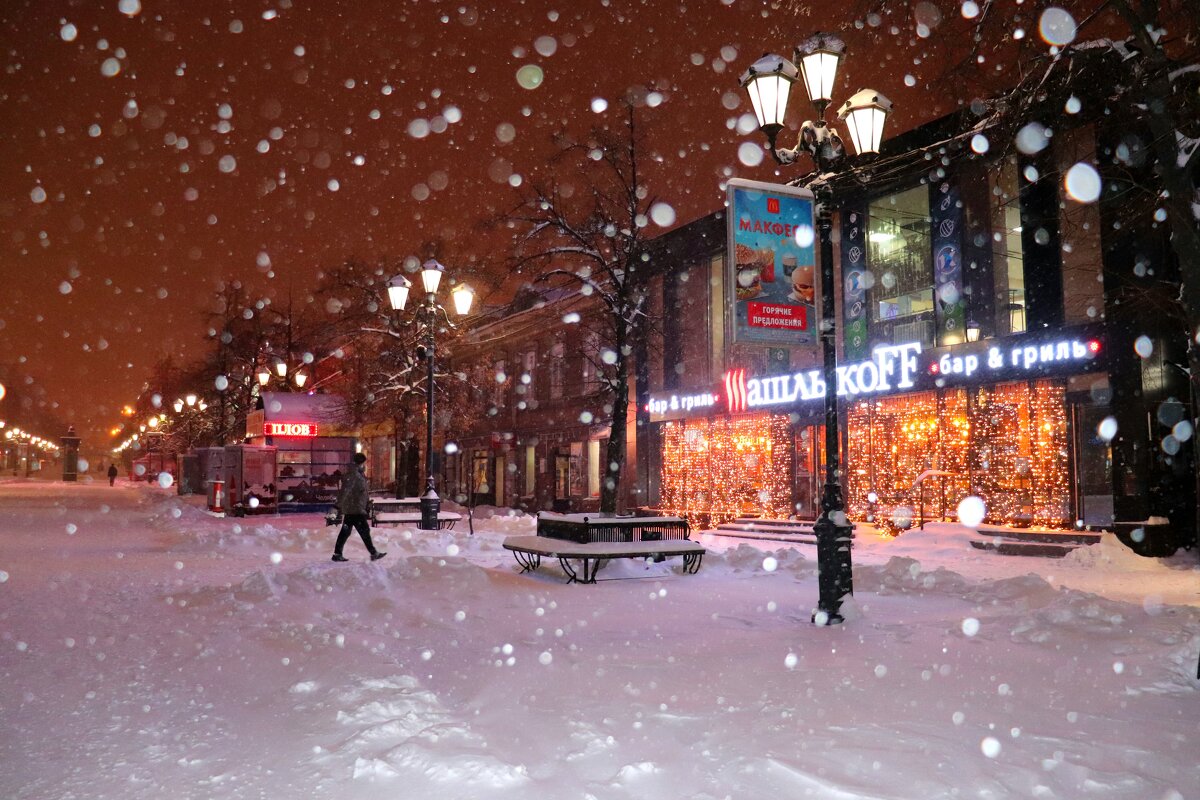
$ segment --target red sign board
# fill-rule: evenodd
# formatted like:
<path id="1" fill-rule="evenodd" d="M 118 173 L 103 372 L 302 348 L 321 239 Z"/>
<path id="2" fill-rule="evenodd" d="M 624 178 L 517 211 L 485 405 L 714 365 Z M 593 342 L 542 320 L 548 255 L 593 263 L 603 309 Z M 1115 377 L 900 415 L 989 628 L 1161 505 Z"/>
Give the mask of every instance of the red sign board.
<path id="1" fill-rule="evenodd" d="M 748 302 L 747 307 L 747 321 L 749 326 L 757 328 L 792 329 L 803 331 L 808 330 L 807 308 L 803 305 L 775 304 L 759 302 Z"/>
<path id="2" fill-rule="evenodd" d="M 264 434 L 268 436 L 297 437 L 317 437 L 317 425 L 312 423 L 292 422 L 265 422 L 264 427 Z"/>

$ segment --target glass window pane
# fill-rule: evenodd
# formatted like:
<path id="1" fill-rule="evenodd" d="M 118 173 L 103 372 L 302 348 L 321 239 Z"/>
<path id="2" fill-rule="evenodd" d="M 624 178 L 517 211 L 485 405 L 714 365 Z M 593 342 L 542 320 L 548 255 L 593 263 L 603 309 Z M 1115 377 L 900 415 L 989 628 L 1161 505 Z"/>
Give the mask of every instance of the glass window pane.
<path id="1" fill-rule="evenodd" d="M 934 277 L 932 268 L 928 187 L 921 186 L 872 201 L 868 210 L 868 263 L 873 279 L 870 291 L 870 321 L 873 341 L 889 344 L 918 341 L 928 345 L 933 345 L 935 328 Z"/>

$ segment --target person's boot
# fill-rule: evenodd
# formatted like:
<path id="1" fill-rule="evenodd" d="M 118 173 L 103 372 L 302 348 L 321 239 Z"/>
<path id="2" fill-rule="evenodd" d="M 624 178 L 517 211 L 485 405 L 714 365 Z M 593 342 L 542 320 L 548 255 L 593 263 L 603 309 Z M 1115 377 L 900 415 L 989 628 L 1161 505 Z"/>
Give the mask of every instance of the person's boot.
<path id="1" fill-rule="evenodd" d="M 331 561 L 338 562 L 345 562 L 349 560 L 346 557 L 340 554 L 336 553 L 332 557 Z"/>
<path id="2" fill-rule="evenodd" d="M 376 551 L 370 555 L 371 561 L 375 561 L 381 559 L 388 554 L 384 551 Z"/>

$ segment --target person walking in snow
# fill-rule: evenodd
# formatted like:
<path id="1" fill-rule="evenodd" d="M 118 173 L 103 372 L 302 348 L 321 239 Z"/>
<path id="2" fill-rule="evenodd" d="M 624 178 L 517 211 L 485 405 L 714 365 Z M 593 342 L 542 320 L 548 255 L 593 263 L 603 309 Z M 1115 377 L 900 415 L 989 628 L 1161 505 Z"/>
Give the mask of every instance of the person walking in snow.
<path id="1" fill-rule="evenodd" d="M 111 486 L 115 485 L 115 480 L 118 475 L 118 470 L 115 463 L 110 465 L 107 471 L 107 475 Z"/>
<path id="2" fill-rule="evenodd" d="M 358 531 L 373 561 L 383 558 L 387 553 L 375 550 L 370 536 L 368 518 L 368 485 L 364 466 L 367 456 L 357 452 L 343 477 L 336 507 L 343 517 L 343 523 L 336 542 L 332 560 L 336 562 L 344 562 L 348 560 L 343 554 L 343 548 L 350 536 L 352 528 Z"/>

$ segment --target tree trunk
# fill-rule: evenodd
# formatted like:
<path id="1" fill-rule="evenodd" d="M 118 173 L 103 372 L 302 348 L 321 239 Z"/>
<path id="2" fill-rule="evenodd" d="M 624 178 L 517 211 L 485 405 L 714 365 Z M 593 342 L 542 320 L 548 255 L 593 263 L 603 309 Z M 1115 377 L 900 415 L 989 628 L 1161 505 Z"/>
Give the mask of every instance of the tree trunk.
<path id="1" fill-rule="evenodd" d="M 611 395 L 612 407 L 610 435 L 606 450 L 606 460 L 602 472 L 600 508 L 601 513 L 612 514 L 617 513 L 622 470 L 625 462 L 628 400 L 628 361 L 626 353 L 627 327 L 624 320 L 618 320 L 616 327 L 616 349 L 617 355 L 616 368 Z"/>

